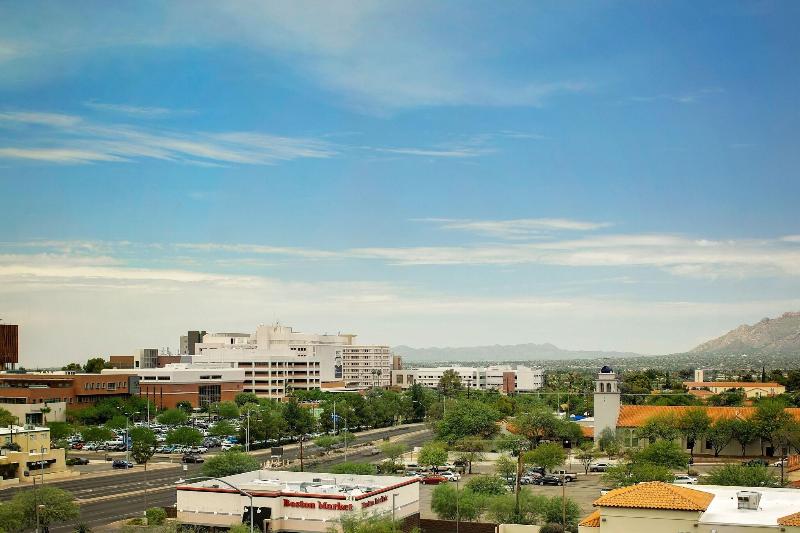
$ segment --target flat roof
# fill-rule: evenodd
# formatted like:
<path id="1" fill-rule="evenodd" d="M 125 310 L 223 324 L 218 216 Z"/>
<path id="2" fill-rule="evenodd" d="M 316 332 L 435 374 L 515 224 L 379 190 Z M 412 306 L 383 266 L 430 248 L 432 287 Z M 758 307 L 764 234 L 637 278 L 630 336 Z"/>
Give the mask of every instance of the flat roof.
<path id="1" fill-rule="evenodd" d="M 718 486 L 700 486 L 692 487 L 697 490 L 710 493 L 715 496 L 698 521 L 704 524 L 759 525 L 778 526 L 778 519 L 794 513 L 800 511 L 800 494 L 797 489 L 752 487 Z M 761 493 L 761 497 L 758 510 L 738 509 L 737 498 L 737 492 L 750 491 Z"/>
<path id="2" fill-rule="evenodd" d="M 36 426 L 27 428 L 23 426 L 12 426 L 14 435 L 21 433 L 32 432 L 49 431 L 49 428 L 45 427 L 40 427 Z M 0 427 L 0 435 L 10 435 L 13 431 L 8 427 Z"/>
<path id="3" fill-rule="evenodd" d="M 357 500 L 418 482 L 417 477 L 351 475 L 308 472 L 299 472 L 268 470 L 258 470 L 220 478 L 246 492 L 251 492 L 257 496 L 276 497 L 285 496 L 342 499 L 353 499 Z M 177 486 L 178 491 L 223 492 L 227 493 L 236 492 L 226 484 L 212 479 Z"/>

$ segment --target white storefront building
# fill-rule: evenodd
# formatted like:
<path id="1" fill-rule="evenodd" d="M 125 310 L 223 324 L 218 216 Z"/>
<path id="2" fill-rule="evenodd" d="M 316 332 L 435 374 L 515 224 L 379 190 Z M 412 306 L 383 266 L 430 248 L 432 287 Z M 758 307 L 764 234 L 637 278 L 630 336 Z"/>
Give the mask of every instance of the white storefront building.
<path id="1" fill-rule="evenodd" d="M 236 475 L 177 486 L 177 518 L 184 525 L 227 528 L 235 524 L 250 524 L 251 512 L 256 531 L 305 533 L 325 532 L 347 514 L 379 514 L 399 520 L 419 515 L 419 478 L 381 476 L 339 475 L 320 473 L 260 470 Z"/>

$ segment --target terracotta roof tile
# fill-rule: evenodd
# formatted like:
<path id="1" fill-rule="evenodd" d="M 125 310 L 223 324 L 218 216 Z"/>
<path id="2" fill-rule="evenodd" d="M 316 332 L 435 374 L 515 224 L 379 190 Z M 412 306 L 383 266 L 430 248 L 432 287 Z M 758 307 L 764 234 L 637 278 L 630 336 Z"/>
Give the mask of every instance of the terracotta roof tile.
<path id="1" fill-rule="evenodd" d="M 653 417 L 667 415 L 679 417 L 689 409 L 704 409 L 713 421 L 725 418 L 749 418 L 755 414 L 757 408 L 751 407 L 724 407 L 702 406 L 655 406 L 633 405 L 621 405 L 617 423 L 617 427 L 640 427 Z M 796 420 L 800 423 L 800 408 L 787 408 L 786 411 Z"/>
<path id="2" fill-rule="evenodd" d="M 610 507 L 656 509 L 692 511 L 705 511 L 714 498 L 714 494 L 662 482 L 647 482 L 613 490 L 602 496 L 594 502 L 594 506 Z"/>
<path id="3" fill-rule="evenodd" d="M 585 426 L 581 426 L 581 432 L 583 437 L 594 437 L 594 428 L 592 427 Z"/>
<path id="4" fill-rule="evenodd" d="M 584 527 L 600 527 L 600 521 L 601 515 L 599 510 L 595 510 L 595 511 L 580 521 L 578 525 Z"/>
<path id="5" fill-rule="evenodd" d="M 765 382 L 763 383 L 759 382 L 684 382 L 683 385 L 687 387 L 715 387 L 752 389 L 753 388 L 773 388 L 784 387 L 777 382 Z"/>
<path id="6" fill-rule="evenodd" d="M 780 518 L 778 520 L 778 525 L 785 526 L 800 526 L 800 511 Z"/>

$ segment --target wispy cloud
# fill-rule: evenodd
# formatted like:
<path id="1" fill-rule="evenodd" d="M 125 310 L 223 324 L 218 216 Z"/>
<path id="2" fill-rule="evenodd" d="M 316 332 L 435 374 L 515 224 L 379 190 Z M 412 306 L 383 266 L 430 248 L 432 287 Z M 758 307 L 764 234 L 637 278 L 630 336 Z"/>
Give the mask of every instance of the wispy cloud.
<path id="1" fill-rule="evenodd" d="M 147 106 L 137 106 L 122 104 L 107 103 L 92 101 L 86 101 L 83 105 L 91 109 L 98 111 L 123 114 L 135 117 L 152 119 L 153 118 L 160 118 L 177 115 L 181 115 L 194 112 L 187 110 L 175 110 L 161 107 Z"/>
<path id="2" fill-rule="evenodd" d="M 14 135 L 5 141 L 6 146 L 0 146 L 0 157 L 32 160 L 53 163 L 72 164 L 98 162 L 129 162 L 141 159 L 154 159 L 202 165 L 237 164 L 256 165 L 268 165 L 305 158 L 330 158 L 339 154 L 335 146 L 321 139 L 282 136 L 255 132 L 234 132 L 212 133 L 199 131 L 191 132 L 179 132 L 162 129 L 143 128 L 124 124 L 105 125 L 89 121 L 79 116 L 47 113 L 8 112 L 0 114 L 0 127 L 14 128 Z M 29 145 L 19 145 L 22 137 L 19 131 L 20 126 L 35 128 Z M 13 142 L 17 146 L 7 146 Z"/>
<path id="3" fill-rule="evenodd" d="M 592 222 L 558 218 L 513 219 L 509 220 L 481 220 L 434 218 L 413 219 L 419 222 L 435 223 L 440 229 L 459 230 L 498 238 L 511 239 L 539 238 L 554 231 L 591 231 L 611 226 L 611 223 L 603 222 Z"/>
<path id="4" fill-rule="evenodd" d="M 707 88 L 699 90 L 682 93 L 665 93 L 653 95 L 630 96 L 627 101 L 645 103 L 659 101 L 664 101 L 681 104 L 694 104 L 700 100 L 711 96 L 711 95 L 723 93 L 725 91 L 720 88 Z"/>

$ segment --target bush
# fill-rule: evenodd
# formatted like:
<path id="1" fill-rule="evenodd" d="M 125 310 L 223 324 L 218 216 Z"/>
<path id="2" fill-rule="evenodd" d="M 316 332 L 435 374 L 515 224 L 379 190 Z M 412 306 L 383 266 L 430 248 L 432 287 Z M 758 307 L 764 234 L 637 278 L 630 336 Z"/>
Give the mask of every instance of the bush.
<path id="1" fill-rule="evenodd" d="M 701 479 L 701 484 L 730 486 L 765 487 L 776 487 L 780 484 L 778 479 L 774 473 L 772 473 L 768 467 L 760 466 L 747 466 L 731 464 L 728 464 L 713 468 L 709 471 L 708 475 Z"/>
<path id="2" fill-rule="evenodd" d="M 261 465 L 258 459 L 243 452 L 239 451 L 230 450 L 211 457 L 203 464 L 202 469 L 204 475 L 211 477 L 223 477 L 252 471 L 260 469 Z"/>
<path id="3" fill-rule="evenodd" d="M 465 488 L 470 490 L 473 492 L 486 495 L 502 495 L 506 493 L 506 482 L 498 476 L 483 475 L 470 478 L 466 483 Z"/>
<path id="4" fill-rule="evenodd" d="M 154 507 L 146 510 L 147 525 L 150 526 L 158 525 L 162 525 L 166 519 L 166 511 L 162 508 Z"/>
<path id="5" fill-rule="evenodd" d="M 331 473 L 336 474 L 370 475 L 374 475 L 376 473 L 376 469 L 374 465 L 368 463 L 350 462 L 344 462 L 334 465 L 331 469 Z"/>

